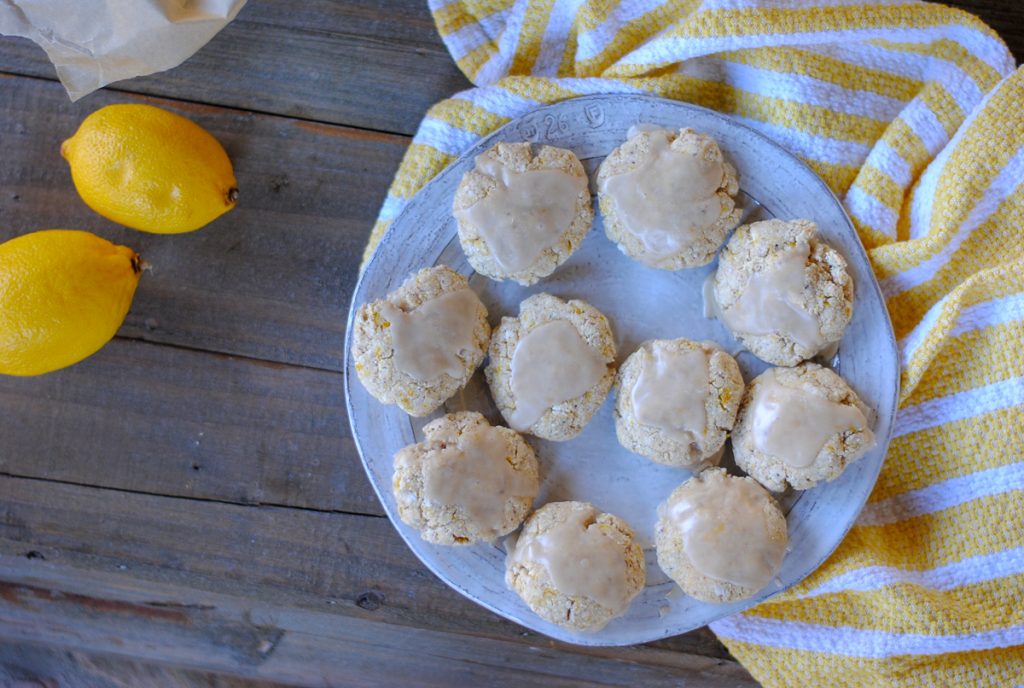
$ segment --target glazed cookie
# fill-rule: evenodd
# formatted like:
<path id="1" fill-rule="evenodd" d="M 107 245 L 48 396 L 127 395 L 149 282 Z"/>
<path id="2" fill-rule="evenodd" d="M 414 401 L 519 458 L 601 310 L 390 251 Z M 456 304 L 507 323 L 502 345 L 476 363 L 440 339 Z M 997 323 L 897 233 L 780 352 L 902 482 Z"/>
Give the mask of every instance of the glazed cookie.
<path id="1" fill-rule="evenodd" d="M 383 403 L 394 403 L 412 416 L 424 416 L 435 410 L 465 384 L 484 358 L 490 333 L 486 309 L 463 276 L 443 265 L 420 270 L 384 299 L 361 305 L 355 317 L 352 350 L 357 375 L 370 394 Z"/>
<path id="2" fill-rule="evenodd" d="M 673 340 L 656 340 L 645 343 L 625 360 L 618 373 L 615 418 L 617 436 L 623 447 L 659 463 L 692 469 L 703 464 L 717 464 L 728 432 L 732 429 L 744 387 L 740 371 L 735 360 L 712 343 L 700 343 L 681 338 Z"/>
<path id="3" fill-rule="evenodd" d="M 740 210 L 736 208 L 734 198 L 739 188 L 735 169 L 725 160 L 715 140 L 686 127 L 678 132 L 650 127 L 639 129 L 633 127 L 627 141 L 613 151 L 601 164 L 597 179 L 600 206 L 607 236 L 627 255 L 651 267 L 672 270 L 704 265 L 710 262 L 730 231 L 739 222 Z"/>
<path id="4" fill-rule="evenodd" d="M 481 414 L 474 412 L 458 412 L 435 420 L 424 427 L 425 441 L 404 448 L 395 455 L 392 485 L 401 520 L 419 531 L 425 541 L 445 545 L 460 545 L 493 540 L 516 529 L 528 514 L 539 489 L 538 464 L 534 452 L 518 433 L 503 427 L 492 427 Z"/>
<path id="5" fill-rule="evenodd" d="M 530 285 L 549 275 L 575 251 L 592 225 L 593 213 L 587 175 L 580 161 L 572 151 L 550 146 L 541 146 L 534 157 L 530 143 L 499 143 L 476 158 L 476 167 L 464 175 L 454 197 L 453 213 L 457 221 L 460 242 L 469 262 L 476 271 L 495 280 L 511 279 L 524 285 Z"/>
<path id="6" fill-rule="evenodd" d="M 738 466 L 770 490 L 781 492 L 789 485 L 798 490 L 808 489 L 819 483 L 837 478 L 849 464 L 860 458 L 875 445 L 875 438 L 868 421 L 869 410 L 841 377 L 829 369 L 813 363 L 804 363 L 794 368 L 776 368 L 767 370 L 750 383 L 744 395 L 733 436 L 733 452 Z"/>
<path id="7" fill-rule="evenodd" d="M 853 285 L 844 258 L 832 247 L 820 240 L 816 224 L 808 220 L 785 221 L 774 219 L 743 226 L 737 229 L 721 254 L 712 289 L 718 318 L 753 354 L 770 363 L 782 366 L 792 366 L 816 355 L 839 342 L 852 316 Z"/>
<path id="8" fill-rule="evenodd" d="M 551 440 L 568 440 L 579 434 L 601 405 L 611 386 L 614 376 L 615 343 L 608 321 L 596 308 L 581 300 L 564 301 L 547 293 L 539 293 L 521 302 L 519 318 L 504 317 L 491 338 L 486 378 L 496 405 L 512 429 Z"/>
<path id="9" fill-rule="evenodd" d="M 712 468 L 692 477 L 675 490 L 659 508 L 656 532 L 656 549 L 659 566 L 690 596 L 706 602 L 730 602 L 751 597 L 772 581 L 780 570 L 788 542 L 786 518 L 770 494 L 752 478 L 729 476 L 723 468 Z"/>
<path id="10" fill-rule="evenodd" d="M 645 562 L 642 548 L 634 540 L 634 533 L 628 524 L 614 515 L 601 512 L 587 502 L 556 502 L 547 504 L 528 518 L 507 559 L 506 582 L 539 616 L 552 623 L 579 631 L 595 631 L 601 629 L 613 618 L 622 614 L 645 585 Z"/>

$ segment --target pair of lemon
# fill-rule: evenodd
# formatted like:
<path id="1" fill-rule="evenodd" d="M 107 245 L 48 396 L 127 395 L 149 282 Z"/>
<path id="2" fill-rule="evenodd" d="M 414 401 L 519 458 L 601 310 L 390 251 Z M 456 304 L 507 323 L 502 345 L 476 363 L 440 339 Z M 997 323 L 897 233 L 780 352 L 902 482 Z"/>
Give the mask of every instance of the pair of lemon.
<path id="1" fill-rule="evenodd" d="M 106 106 L 86 118 L 74 136 L 61 145 L 61 153 L 70 165 L 73 181 L 84 202 L 100 215 L 131 228 L 158 233 L 178 233 L 196 230 L 234 207 L 238 192 L 232 165 L 224 149 L 213 136 L 188 119 L 153 106 L 130 104 Z M 114 336 L 127 314 L 144 265 L 137 253 L 87 232 L 68 230 L 44 230 L 20 236 L 0 245 L 0 375 L 38 375 L 71 365 L 94 353 Z"/>

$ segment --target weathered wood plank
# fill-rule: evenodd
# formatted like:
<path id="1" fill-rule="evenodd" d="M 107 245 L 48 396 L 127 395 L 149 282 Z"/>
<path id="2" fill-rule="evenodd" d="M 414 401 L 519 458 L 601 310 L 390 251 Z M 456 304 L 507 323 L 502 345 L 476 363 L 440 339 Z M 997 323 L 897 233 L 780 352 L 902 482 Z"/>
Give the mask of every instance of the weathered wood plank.
<path id="1" fill-rule="evenodd" d="M 384 6 L 370 0 L 309 0 L 299 3 L 249 2 L 239 16 L 198 53 L 179 67 L 160 74 L 118 83 L 115 89 L 399 133 L 412 134 L 426 109 L 436 101 L 470 85 L 449 56 L 434 27 L 425 0 L 396 0 Z M 54 79 L 56 75 L 44 52 L 28 40 L 0 38 L 0 68 L 13 73 Z M 84 107 L 95 107 L 96 95 L 83 100 Z"/>
<path id="2" fill-rule="evenodd" d="M 284 688 L 284 684 L 214 674 L 192 669 L 183 669 L 161 664 L 140 661 L 103 654 L 91 654 L 59 647 L 6 640 L 0 646 L 0 685 L 10 688 L 42 688 L 57 687 L 80 688 L 125 688 L 129 686 L 143 688 Z"/>
<path id="3" fill-rule="evenodd" d="M 37 378 L 0 377 L 0 439 L 0 472 L 142 492 L 241 503 L 260 503 L 381 515 L 383 511 L 367 480 L 349 433 L 340 374 L 117 339 L 80 365 Z"/>
<path id="4" fill-rule="evenodd" d="M 189 603 L 178 602 L 183 592 L 166 584 L 123 582 L 123 575 L 110 580 L 57 578 L 41 564 L 19 566 L 15 576 L 27 582 L 0 582 L 0 635 L 22 640 L 43 634 L 70 648 L 92 652 L 105 652 L 264 679 L 332 686 L 396 686 L 508 685 L 510 681 L 529 686 L 615 685 L 674 686 L 685 676 L 687 686 L 748 686 L 753 684 L 734 663 L 703 657 L 639 648 L 583 650 L 569 646 L 463 635 L 380 623 L 343 616 L 281 608 L 264 602 L 216 594 L 188 595 Z"/>
<path id="5" fill-rule="evenodd" d="M 186 235 L 162 236 L 117 227 L 90 210 L 76 195 L 67 165 L 58 154 L 61 141 L 74 133 L 83 118 L 101 105 L 140 98 L 104 90 L 86 103 L 70 104 L 55 82 L 11 76 L 0 80 L 0 136 L 5 146 L 0 172 L 0 240 L 35 229 L 62 227 L 89 230 L 139 250 L 154 269 L 144 275 L 122 335 L 146 340 L 340 371 L 346 310 L 366 238 L 408 140 L 402 137 L 217 108 L 143 99 L 186 114 L 211 131 L 224 144 L 233 161 L 242 194 L 237 208 L 203 229 Z"/>
<path id="6" fill-rule="evenodd" d="M 122 581 L 127 590 L 152 584 L 173 585 L 183 591 L 165 601 L 189 605 L 208 604 L 204 595 L 229 595 L 279 607 L 348 618 L 526 643 L 566 651 L 567 646 L 557 644 L 498 617 L 460 596 L 423 569 L 385 518 L 271 507 L 241 506 L 138 494 L 0 476 L 0 578 L 46 587 L 38 578 L 10 578 L 22 567 L 44 562 L 53 582 Z M 726 658 L 725 649 L 705 630 L 642 647 L 583 651 L 645 663 L 673 663 L 676 653 Z M 129 600 L 137 602 L 161 598 L 146 592 Z M 89 595 L 102 598 L 107 592 L 93 590 Z"/>

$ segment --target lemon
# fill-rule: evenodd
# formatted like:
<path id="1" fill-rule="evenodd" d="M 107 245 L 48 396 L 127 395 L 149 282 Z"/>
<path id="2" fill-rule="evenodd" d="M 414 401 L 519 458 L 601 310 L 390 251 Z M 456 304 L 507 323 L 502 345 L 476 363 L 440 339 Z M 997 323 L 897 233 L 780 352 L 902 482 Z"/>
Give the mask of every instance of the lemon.
<path id="1" fill-rule="evenodd" d="M 193 231 L 209 223 L 235 206 L 238 190 L 231 162 L 220 143 L 203 128 L 186 118 L 153 106 L 138 104 L 118 104 L 104 107 L 88 116 L 74 135 L 62 144 L 61 153 L 70 165 L 73 181 L 84 202 L 100 215 L 131 228 L 156 233 L 179 233 Z"/>
<path id="2" fill-rule="evenodd" d="M 68 230 L 45 230 L 17 237 L 0 245 L 0 374 L 25 376 L 42 374 L 71 365 L 94 353 L 113 337 L 128 312 L 142 270 L 142 261 L 135 252 L 87 232 Z"/>

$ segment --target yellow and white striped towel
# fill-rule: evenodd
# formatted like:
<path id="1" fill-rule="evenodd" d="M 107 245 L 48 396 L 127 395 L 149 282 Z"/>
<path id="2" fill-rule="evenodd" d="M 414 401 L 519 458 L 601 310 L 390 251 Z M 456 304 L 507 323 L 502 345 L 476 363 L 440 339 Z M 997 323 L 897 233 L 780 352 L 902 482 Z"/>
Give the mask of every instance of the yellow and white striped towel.
<path id="1" fill-rule="evenodd" d="M 711 627 L 755 677 L 770 686 L 1007 685 L 1024 684 L 1024 403 L 1024 76 L 1000 39 L 974 16 L 941 5 L 908 1 L 785 0 L 429 0 L 438 28 L 456 62 L 477 86 L 431 107 L 407 153 L 381 212 L 368 252 L 406 200 L 482 135 L 539 105 L 590 93 L 652 93 L 717 109 L 767 134 L 807 161 L 843 200 L 867 247 L 891 313 L 902 354 L 902 393 L 894 440 L 870 502 L 843 544 L 817 572 L 791 590 L 745 613 L 717 622 Z"/>

